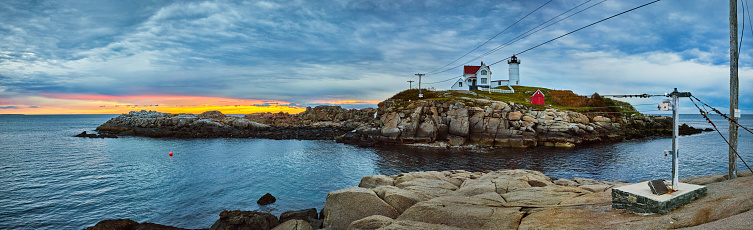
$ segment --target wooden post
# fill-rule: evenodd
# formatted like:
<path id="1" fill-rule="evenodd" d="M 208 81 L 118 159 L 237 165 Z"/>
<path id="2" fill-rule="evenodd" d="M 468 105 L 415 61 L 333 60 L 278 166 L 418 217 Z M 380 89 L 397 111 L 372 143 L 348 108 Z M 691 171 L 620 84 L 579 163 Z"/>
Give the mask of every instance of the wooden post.
<path id="1" fill-rule="evenodd" d="M 730 26 L 730 114 L 729 118 L 737 120 L 734 110 L 738 108 L 738 89 L 739 85 L 738 78 L 738 40 L 737 35 L 738 31 L 737 22 L 737 0 L 730 0 L 730 14 L 729 18 Z M 737 135 L 738 127 L 734 122 L 730 121 L 729 124 L 729 137 L 730 141 L 729 152 L 729 173 L 728 178 L 733 179 L 737 177 L 737 163 L 736 159 L 737 141 Z"/>

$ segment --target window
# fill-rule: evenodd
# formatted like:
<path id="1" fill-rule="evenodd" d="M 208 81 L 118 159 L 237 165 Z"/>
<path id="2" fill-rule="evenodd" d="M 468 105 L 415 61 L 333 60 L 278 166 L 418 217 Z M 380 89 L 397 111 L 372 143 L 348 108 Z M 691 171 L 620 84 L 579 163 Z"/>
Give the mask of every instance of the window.
<path id="1" fill-rule="evenodd" d="M 501 81 L 498 81 L 498 85 L 502 86 L 501 85 Z"/>
<path id="2" fill-rule="evenodd" d="M 481 78 L 480 84 L 487 84 L 487 78 Z"/>
<path id="3" fill-rule="evenodd" d="M 459 87 L 462 87 L 462 82 L 459 82 Z"/>
<path id="4" fill-rule="evenodd" d="M 481 73 L 481 75 L 487 75 L 487 71 L 486 70 L 482 70 Z"/>

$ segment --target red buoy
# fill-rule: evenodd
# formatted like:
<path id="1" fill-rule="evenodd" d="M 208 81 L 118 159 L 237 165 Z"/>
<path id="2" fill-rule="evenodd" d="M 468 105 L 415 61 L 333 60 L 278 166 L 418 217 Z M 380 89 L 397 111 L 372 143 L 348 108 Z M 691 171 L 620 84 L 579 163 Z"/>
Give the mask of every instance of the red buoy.
<path id="1" fill-rule="evenodd" d="M 173 152 L 169 152 L 169 156 L 172 157 L 173 156 Z"/>

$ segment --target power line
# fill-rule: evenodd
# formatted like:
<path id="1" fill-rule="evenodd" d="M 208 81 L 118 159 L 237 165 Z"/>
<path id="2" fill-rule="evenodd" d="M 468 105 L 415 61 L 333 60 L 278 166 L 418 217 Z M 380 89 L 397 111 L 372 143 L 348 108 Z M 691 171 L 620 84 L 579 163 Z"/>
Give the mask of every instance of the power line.
<path id="1" fill-rule="evenodd" d="M 459 76 L 457 76 L 450 78 L 440 81 L 428 83 L 422 83 L 425 84 L 433 84 L 440 83 L 455 79 L 463 76 L 461 75 Z"/>
<path id="2" fill-rule="evenodd" d="M 650 110 L 648 111 L 631 111 L 613 112 L 582 112 L 578 111 L 577 113 L 590 114 L 607 114 L 630 113 L 641 113 L 652 112 L 656 110 Z"/>
<path id="3" fill-rule="evenodd" d="M 736 55 L 738 60 L 739 60 L 739 55 L 742 47 L 744 35 L 745 23 L 746 9 L 749 23 L 749 27 L 751 27 L 751 31 L 753 31 L 753 21 L 751 21 L 751 19 L 749 7 L 747 0 L 743 0 L 742 2 L 741 0 L 741 8 L 743 12 L 742 15 L 743 15 L 742 24 L 742 30 L 740 36 L 740 42 L 738 45 L 738 51 Z"/>
<path id="4" fill-rule="evenodd" d="M 663 97 L 667 95 L 653 95 L 645 94 L 641 94 L 639 95 L 598 95 L 602 97 L 607 97 L 624 98 L 634 98 L 632 97 L 641 98 L 646 98 L 659 96 Z"/>
<path id="5" fill-rule="evenodd" d="M 595 4 L 583 9 L 568 16 L 548 25 L 537 30 L 533 32 L 529 33 L 531 31 L 562 15 L 575 9 L 591 1 L 590 0 L 568 10 L 557 16 L 556 16 L 549 20 L 527 31 L 512 39 L 506 43 L 499 46 L 465 63 L 466 64 L 469 62 L 476 60 L 491 54 L 511 45 L 521 40 L 541 31 L 569 18 L 582 12 L 592 8 L 608 0 L 603 0 Z"/>
<path id="6" fill-rule="evenodd" d="M 737 57 L 736 57 L 739 61 L 739 54 L 741 50 L 742 45 L 744 36 L 745 22 L 745 2 L 744 0 L 740 2 L 742 6 L 741 8 L 743 12 L 742 13 L 743 17 L 742 22 L 742 29 L 740 39 L 740 41 L 737 47 Z"/>
<path id="7" fill-rule="evenodd" d="M 651 2 L 650 2 L 630 9 L 622 12 L 600 20 L 567 33 L 559 36 L 537 45 L 529 48 L 521 52 L 514 54 L 519 55 L 554 41 L 584 29 L 605 21 L 621 15 L 635 10 L 655 3 L 662 0 L 656 0 Z M 645 97 L 656 96 L 666 96 L 664 95 L 650 95 L 644 94 L 642 95 L 624 95 L 622 96 L 634 97 L 632 96 L 638 97 L 642 97 L 647 96 Z M 510 57 L 503 59 L 496 62 L 489 64 L 488 67 L 510 59 Z M 432 73 L 429 74 L 435 74 L 448 71 L 451 69 L 457 68 L 457 66 L 440 72 Z M 437 82 L 429 83 L 427 84 L 433 84 L 443 82 L 451 80 L 449 79 Z M 604 96 L 610 96 L 609 94 Z M 455 77 L 451 78 L 454 79 Z"/>
<path id="8" fill-rule="evenodd" d="M 457 61 L 483 46 L 501 34 L 520 22 L 521 21 L 540 9 L 548 4 L 554 0 L 549 0 L 549 1 L 540 6 L 512 24 L 494 36 L 475 48 L 460 57 L 449 63 L 437 69 L 430 72 L 429 74 L 432 74 L 437 71 L 448 66 Z"/>
<path id="9" fill-rule="evenodd" d="M 700 108 L 696 103 L 694 99 L 692 99 L 696 97 L 690 97 L 691 101 L 699 110 L 699 111 L 703 117 L 707 120 L 717 132 L 730 147 L 730 149 L 734 150 L 734 154 L 739 158 L 750 171 L 753 171 L 738 153 L 736 149 L 737 148 L 731 148 L 732 145 L 724 136 L 718 129 L 717 127 L 710 119 L 707 115 L 705 111 Z"/>
<path id="10" fill-rule="evenodd" d="M 717 109 L 707 104 L 696 97 L 695 96 L 691 96 L 700 103 L 709 108 L 716 113 L 720 115 L 727 120 L 742 128 L 752 134 L 753 134 L 753 131 L 750 129 L 746 127 L 741 125 L 734 119 L 732 119 L 725 114 L 722 113 Z"/>
<path id="11" fill-rule="evenodd" d="M 530 32 L 537 28 L 542 26 L 547 23 L 587 3 L 593 0 L 588 0 L 552 18 L 521 34 L 514 38 L 509 40 L 503 44 L 498 46 L 491 50 L 470 60 L 463 63 L 444 70 L 437 72 L 440 68 L 429 73 L 430 74 L 436 74 L 446 72 L 464 65 L 488 55 L 517 42 L 529 36 L 549 27 L 569 18 L 593 7 L 608 0 L 602 0 L 602 1 L 570 15 L 533 32 Z M 443 68 L 449 65 L 449 64 L 442 67 Z M 457 61 L 456 59 L 453 63 Z"/>
<path id="12" fill-rule="evenodd" d="M 556 40 L 574 33 L 586 28 L 590 27 L 594 25 L 605 21 L 621 15 L 635 10 L 655 3 L 660 1 L 662 0 L 657 0 L 650 2 L 633 8 L 614 15 L 598 21 L 582 27 L 552 39 L 532 47 L 525 50 L 514 55 L 519 55 L 544 45 Z M 505 60 L 510 59 L 508 58 L 501 60 L 489 65 L 490 66 L 496 64 Z"/>

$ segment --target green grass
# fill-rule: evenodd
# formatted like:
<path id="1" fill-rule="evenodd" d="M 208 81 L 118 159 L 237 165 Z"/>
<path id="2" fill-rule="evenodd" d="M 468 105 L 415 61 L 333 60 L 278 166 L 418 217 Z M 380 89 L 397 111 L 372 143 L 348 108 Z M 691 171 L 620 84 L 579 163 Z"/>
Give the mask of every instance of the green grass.
<path id="1" fill-rule="evenodd" d="M 498 93 L 491 93 L 481 90 L 474 90 L 475 95 L 453 91 L 432 91 L 422 90 L 424 98 L 418 98 L 418 89 L 412 89 L 403 91 L 391 97 L 396 102 L 394 106 L 403 109 L 409 109 L 413 101 L 420 100 L 438 101 L 439 100 L 458 100 L 462 97 L 481 98 L 506 102 L 512 102 L 528 106 L 536 110 L 541 110 L 549 108 L 579 112 L 594 116 L 599 115 L 611 117 L 631 116 L 639 113 L 628 103 L 598 96 L 598 94 L 587 96 L 578 95 L 569 90 L 554 90 L 540 87 L 520 86 L 513 86 L 515 93 L 510 94 Z M 545 95 L 546 105 L 530 105 L 530 97 L 536 90 L 540 90 Z M 496 88 L 503 89 L 508 89 L 504 86 Z"/>

